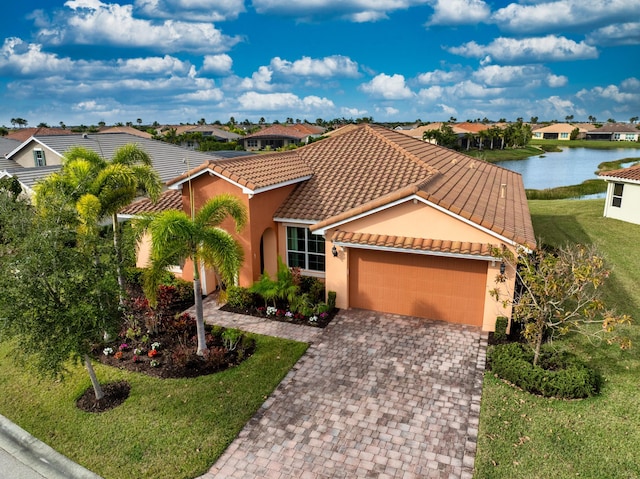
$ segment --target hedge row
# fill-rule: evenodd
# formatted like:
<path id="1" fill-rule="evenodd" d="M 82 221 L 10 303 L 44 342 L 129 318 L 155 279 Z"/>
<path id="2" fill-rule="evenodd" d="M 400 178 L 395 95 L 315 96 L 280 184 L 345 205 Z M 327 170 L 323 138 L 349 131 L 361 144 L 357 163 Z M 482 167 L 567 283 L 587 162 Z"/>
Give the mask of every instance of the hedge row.
<path id="1" fill-rule="evenodd" d="M 575 399 L 589 397 L 598 394 L 602 380 L 598 373 L 567 353 L 544 348 L 537 365 L 533 365 L 533 351 L 525 345 L 518 343 L 511 343 L 492 347 L 488 352 L 489 366 L 494 373 L 501 378 L 531 393 L 549 397 L 569 399 Z"/>

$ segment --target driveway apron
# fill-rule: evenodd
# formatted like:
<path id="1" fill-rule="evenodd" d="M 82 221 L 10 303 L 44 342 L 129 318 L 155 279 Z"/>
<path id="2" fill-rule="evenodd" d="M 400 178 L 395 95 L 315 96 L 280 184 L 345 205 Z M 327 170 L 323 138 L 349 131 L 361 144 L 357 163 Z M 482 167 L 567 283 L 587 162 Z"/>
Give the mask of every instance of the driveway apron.
<path id="1" fill-rule="evenodd" d="M 449 478 L 471 478 L 473 472 L 487 336 L 474 327 L 362 310 L 347 310 L 340 313 L 314 341 L 306 353 L 219 459 L 201 479 L 224 478 Z M 215 323 L 214 313 L 207 319 Z"/>

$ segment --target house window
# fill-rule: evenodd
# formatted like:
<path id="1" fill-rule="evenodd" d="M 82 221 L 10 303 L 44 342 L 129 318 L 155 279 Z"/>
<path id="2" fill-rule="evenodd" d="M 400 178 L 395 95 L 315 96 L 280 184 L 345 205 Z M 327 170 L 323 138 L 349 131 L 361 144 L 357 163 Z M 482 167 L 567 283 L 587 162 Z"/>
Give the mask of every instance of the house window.
<path id="1" fill-rule="evenodd" d="M 246 140 L 247 144 L 247 148 L 257 148 L 258 146 L 258 140 L 256 139 L 250 139 Z"/>
<path id="2" fill-rule="evenodd" d="M 560 134 L 560 138 L 562 139 L 566 139 L 569 138 L 569 133 L 564 132 Z"/>
<path id="3" fill-rule="evenodd" d="M 635 141 L 635 134 L 631 133 L 625 135 L 625 140 L 628 141 Z"/>
<path id="4" fill-rule="evenodd" d="M 615 207 L 621 207 L 621 206 L 624 184 L 620 183 L 615 183 L 614 186 L 612 202 L 612 206 Z"/>
<path id="5" fill-rule="evenodd" d="M 34 157 L 34 163 L 36 167 L 41 167 L 46 166 L 46 162 L 45 155 L 44 151 L 41 149 L 34 149 L 33 153 Z"/>
<path id="6" fill-rule="evenodd" d="M 620 140 L 621 138 L 621 134 L 619 133 L 615 133 L 614 136 L 614 140 Z"/>
<path id="7" fill-rule="evenodd" d="M 325 241 L 323 236 L 313 234 L 308 228 L 302 227 L 287 227 L 287 263 L 289 267 L 298 267 L 304 270 L 323 272 L 325 271 Z"/>

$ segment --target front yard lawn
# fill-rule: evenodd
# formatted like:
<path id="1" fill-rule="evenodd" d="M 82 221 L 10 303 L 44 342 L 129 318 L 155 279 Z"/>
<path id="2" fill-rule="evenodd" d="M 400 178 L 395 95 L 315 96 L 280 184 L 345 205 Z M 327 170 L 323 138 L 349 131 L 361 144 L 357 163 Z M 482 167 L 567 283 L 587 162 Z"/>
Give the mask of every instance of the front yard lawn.
<path id="1" fill-rule="evenodd" d="M 475 469 L 475 478 L 535 478 L 552 477 L 556 479 L 581 477 L 598 478 L 640 478 L 640 403 L 637 399 L 640 389 L 640 289 L 640 258 L 637 254 L 637 239 L 640 235 L 640 226 L 601 217 L 604 206 L 603 200 L 574 201 L 529 201 L 536 233 L 544 242 L 559 245 L 567 242 L 596 244 L 607 259 L 613 271 L 605 292 L 605 300 L 621 312 L 630 314 L 636 321 L 624 331 L 632 338 L 632 350 L 622 351 L 615 345 L 595 347 L 581 337 L 575 336 L 558 344 L 569 349 L 603 374 L 605 380 L 601 395 L 586 400 L 570 401 L 540 398 L 515 389 L 497 379 L 489 372 L 485 373 Z"/>
<path id="2" fill-rule="evenodd" d="M 8 344 L 0 345 L 0 413 L 68 457 L 107 479 L 134 478 L 174 479 L 195 477 L 206 472 L 306 350 L 307 344 L 259 335 L 250 335 L 256 339 L 256 353 L 238 366 L 215 374 L 188 379 L 161 379 L 96 364 L 96 371 L 102 383 L 126 380 L 131 386 L 130 396 L 121 406 L 103 413 L 86 413 L 76 408 L 75 401 L 90 384 L 88 374 L 79 366 L 72 366 L 64 381 L 42 380 L 14 364 Z"/>

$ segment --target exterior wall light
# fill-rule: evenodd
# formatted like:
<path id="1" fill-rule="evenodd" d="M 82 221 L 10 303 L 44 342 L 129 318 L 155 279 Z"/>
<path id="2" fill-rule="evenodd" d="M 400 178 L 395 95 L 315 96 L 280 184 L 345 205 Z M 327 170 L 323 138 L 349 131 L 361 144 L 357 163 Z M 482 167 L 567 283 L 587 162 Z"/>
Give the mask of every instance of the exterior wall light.
<path id="1" fill-rule="evenodd" d="M 504 262 L 501 262 L 500 267 L 500 274 L 503 275 L 505 274 L 506 270 L 506 266 Z"/>
<path id="2" fill-rule="evenodd" d="M 338 256 L 338 252 L 336 247 L 334 244 L 331 250 L 333 256 L 336 257 Z"/>

